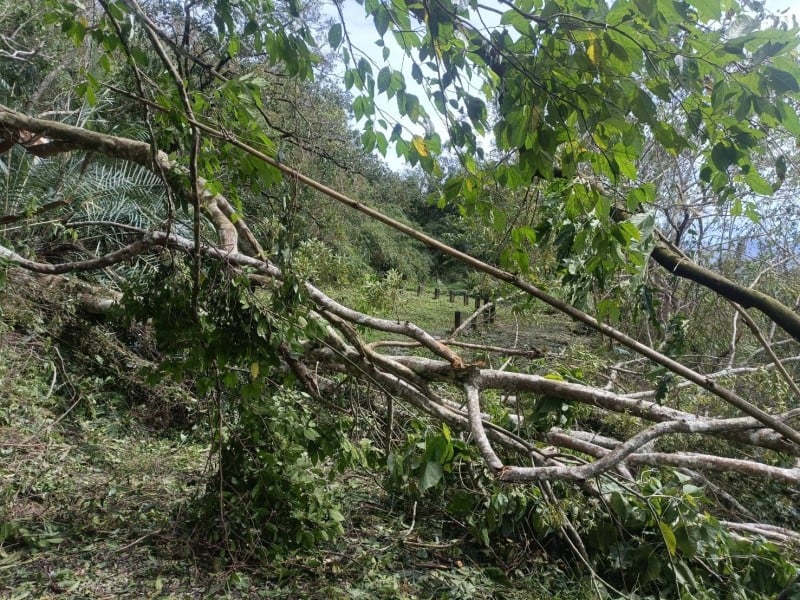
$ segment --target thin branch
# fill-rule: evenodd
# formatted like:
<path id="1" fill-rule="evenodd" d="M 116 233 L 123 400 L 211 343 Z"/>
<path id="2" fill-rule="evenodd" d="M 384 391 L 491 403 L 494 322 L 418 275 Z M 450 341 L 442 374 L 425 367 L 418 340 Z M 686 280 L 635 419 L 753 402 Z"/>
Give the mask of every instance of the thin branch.
<path id="1" fill-rule="evenodd" d="M 456 341 L 449 339 L 439 339 L 438 341 L 450 346 L 491 353 L 502 354 L 508 356 L 519 356 L 532 359 L 537 359 L 546 356 L 545 352 L 536 348 L 521 349 L 496 346 L 491 345 Z M 374 349 L 387 347 L 402 348 L 412 348 L 421 346 L 418 342 L 412 342 L 393 340 L 381 340 L 368 344 L 369 347 Z"/>
<path id="2" fill-rule="evenodd" d="M 772 361 L 772 363 L 794 394 L 797 399 L 800 399 L 800 389 L 783 365 L 781 361 L 774 352 L 753 319 L 741 306 L 734 302 L 730 302 L 736 310 L 738 315 L 740 315 L 759 342 Z"/>

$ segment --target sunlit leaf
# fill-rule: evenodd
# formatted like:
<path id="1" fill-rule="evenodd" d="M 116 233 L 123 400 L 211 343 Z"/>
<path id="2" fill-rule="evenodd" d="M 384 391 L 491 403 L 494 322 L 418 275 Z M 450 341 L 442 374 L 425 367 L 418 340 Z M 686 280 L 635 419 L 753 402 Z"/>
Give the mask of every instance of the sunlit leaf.
<path id="1" fill-rule="evenodd" d="M 412 139 L 412 144 L 415 149 L 419 154 L 421 156 L 428 156 L 429 152 L 425 140 L 421 136 L 415 135 Z"/>

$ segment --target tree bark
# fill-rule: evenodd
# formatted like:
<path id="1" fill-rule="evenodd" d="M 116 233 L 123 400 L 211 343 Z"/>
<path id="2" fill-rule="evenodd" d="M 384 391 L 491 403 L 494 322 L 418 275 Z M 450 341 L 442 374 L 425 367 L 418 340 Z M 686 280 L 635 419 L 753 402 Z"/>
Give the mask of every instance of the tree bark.
<path id="1" fill-rule="evenodd" d="M 705 268 L 695 263 L 672 248 L 663 241 L 658 241 L 653 249 L 651 256 L 658 264 L 671 273 L 680 277 L 693 281 L 746 308 L 755 308 L 764 314 L 795 339 L 800 341 L 800 316 L 782 303 L 771 297 L 756 290 L 737 284 L 718 273 Z"/>

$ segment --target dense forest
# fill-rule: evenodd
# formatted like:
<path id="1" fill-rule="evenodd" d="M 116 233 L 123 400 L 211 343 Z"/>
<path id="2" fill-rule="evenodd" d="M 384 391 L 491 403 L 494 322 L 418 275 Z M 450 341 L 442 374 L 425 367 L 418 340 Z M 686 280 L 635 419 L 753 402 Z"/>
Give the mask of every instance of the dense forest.
<path id="1" fill-rule="evenodd" d="M 362 0 L 325 4 L 295 0 L 20 0 L 0 2 L 0 379 L 0 584 L 4 597 L 547 598 L 800 598 L 800 109 L 800 30 L 791 14 L 773 14 L 756 0 L 491 0 Z"/>

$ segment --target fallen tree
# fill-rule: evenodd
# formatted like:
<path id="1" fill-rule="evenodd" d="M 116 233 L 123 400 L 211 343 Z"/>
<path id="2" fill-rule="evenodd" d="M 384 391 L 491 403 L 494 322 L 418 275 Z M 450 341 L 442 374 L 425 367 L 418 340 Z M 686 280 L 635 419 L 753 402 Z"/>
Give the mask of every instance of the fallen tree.
<path id="1" fill-rule="evenodd" d="M 72 219 L 64 200 L 44 204 L 30 214 L 16 212 L 0 217 L 0 225 L 15 224 L 46 214 L 59 214 L 58 224 L 67 231 L 101 230 L 117 247 L 79 260 L 46 261 L 13 245 L 13 235 L 0 248 L 0 259 L 34 272 L 53 275 L 113 269 L 175 252 L 191 258 L 193 319 L 201 322 L 200 293 L 204 266 L 221 264 L 228 276 L 271 291 L 293 286 L 293 304 L 282 308 L 299 311 L 314 324 L 285 340 L 273 334 L 275 368 L 292 373 L 308 395 L 324 407 L 327 393 L 344 374 L 378 387 L 389 399 L 385 407 L 389 430 L 396 402 L 448 424 L 475 443 L 495 483 L 538 483 L 553 498 L 551 483 L 566 482 L 604 500 L 611 486 L 634 485 L 643 466 L 680 469 L 705 486 L 711 473 L 729 473 L 796 486 L 800 483 L 800 433 L 796 426 L 800 408 L 777 411 L 735 388 L 736 378 L 760 370 L 780 370 L 785 382 L 794 383 L 784 367 L 797 359 L 770 354 L 770 361 L 705 373 L 536 286 L 523 273 L 477 259 L 308 176 L 282 160 L 265 131 L 265 122 L 230 123 L 201 114 L 182 60 L 189 60 L 222 89 L 237 83 L 171 40 L 135 1 L 111 8 L 103 2 L 105 33 L 120 42 L 136 85 L 123 95 L 144 111 L 149 124 L 154 117 L 174 118 L 184 129 L 178 158 L 161 149 L 151 128 L 149 141 L 94 131 L 90 124 L 73 124 L 33 116 L 18 108 L 0 106 L 0 153 L 29 161 L 54 160 L 64 155 L 137 165 L 158 177 L 169 197 L 187 208 L 192 224 L 176 224 L 175 211 L 145 228 L 121 221 Z M 287 181 L 310 188 L 532 298 L 542 302 L 642 357 L 629 381 L 640 389 L 617 391 L 619 365 L 608 365 L 609 386 L 580 384 L 531 373 L 488 368 L 466 356 L 477 345 L 435 336 L 411 322 L 378 317 L 339 303 L 310 281 L 300 280 L 265 249 L 250 226 L 250 219 L 225 192 L 225 186 L 200 168 L 201 153 L 214 150 L 238 157 L 259 177 L 283 175 Z M 492 422 L 486 410 L 486 398 L 497 393 L 545 397 L 589 408 L 596 424 L 618 416 L 635 420 L 635 430 L 626 438 L 610 436 L 607 431 L 555 426 L 522 434 Z M 795 312 L 776 299 L 750 289 L 689 261 L 656 233 L 649 257 L 671 273 L 697 282 L 746 308 L 755 307 L 796 340 L 800 322 Z M 161 84 L 172 87 L 173 99 L 148 100 L 137 57 L 127 46 L 117 11 L 124 9 L 139 27 L 166 74 Z M 682 410 L 665 401 L 663 391 L 642 385 L 642 371 L 653 364 L 681 379 L 673 389 L 691 389 L 712 408 L 704 414 Z M 795 531 L 749 520 L 728 526 L 742 534 L 760 535 L 788 545 L 796 543 Z M 607 186 L 586 183 L 586 176 L 573 173 L 577 185 L 610 213 L 593 215 L 613 228 L 610 209 L 616 198 L 603 198 Z M 260 91 L 241 83 L 233 95 L 246 96 L 242 110 L 248 118 L 259 114 Z M 744 450 L 739 456 L 697 450 L 708 438 Z M 562 531 L 584 561 L 588 558 L 579 536 L 567 519 Z M 542 356 L 480 343 L 480 350 L 531 359 Z M 366 344 L 358 328 L 391 334 L 393 341 Z M 424 139 L 412 138 L 416 161 L 432 160 Z M 658 447 L 663 440 L 680 438 L 683 449 L 669 452 Z M 107 310 L 119 297 L 86 302 L 97 311 Z M 414 347 L 427 355 L 392 354 L 398 347 Z M 514 9 L 526 19 L 545 27 L 552 17 L 533 17 Z M 712 149 L 712 160 L 722 173 L 730 166 Z M 465 37 L 476 34 L 463 19 L 455 18 Z M 256 308 L 265 317 L 280 319 L 279 310 Z M 514 111 L 501 101 L 503 115 Z M 250 375 L 258 380 L 259 362 Z M 422 20 L 433 28 L 430 14 Z M 522 93 L 511 85 L 507 93 Z"/>
<path id="2" fill-rule="evenodd" d="M 714 377 L 696 373 L 572 307 L 567 306 L 515 276 L 470 258 L 468 263 L 519 287 L 635 350 L 645 349 L 643 354 L 750 415 L 745 418 L 716 418 L 689 414 L 640 399 L 532 375 L 485 370 L 465 363 L 452 349 L 412 323 L 372 317 L 339 304 L 308 282 L 304 284 L 318 317 L 326 321 L 330 337 L 326 340 L 334 350 L 327 358 L 334 366 L 343 356 L 401 397 L 432 415 L 471 432 L 499 481 L 591 480 L 618 467 L 639 464 L 690 467 L 701 470 L 730 470 L 768 477 L 791 483 L 800 483 L 800 468 L 779 468 L 754 462 L 694 454 L 639 453 L 640 449 L 662 436 L 685 433 L 713 434 L 800 457 L 800 433 L 787 424 L 800 415 L 800 408 L 773 417 L 717 383 Z M 481 417 L 480 391 L 493 390 L 518 393 L 526 391 L 582 403 L 657 423 L 610 451 L 578 441 L 563 432 L 545 433 L 541 441 L 585 453 L 596 460 L 581 466 L 567 464 L 541 465 L 532 468 L 502 464 L 494 454 Z M 195 253 L 264 275 L 279 283 L 284 276 L 271 262 L 237 251 L 236 232 L 243 232 L 247 240 L 251 235 L 243 218 L 236 219 L 236 225 L 215 209 L 228 203 L 221 194 L 206 194 L 202 205 L 217 229 L 219 244 L 196 247 L 192 241 L 163 231 L 140 231 L 141 238 L 109 254 L 82 261 L 52 264 L 27 259 L 8 248 L 0 247 L 0 257 L 37 273 L 54 274 L 96 270 L 135 259 L 140 254 L 162 248 L 175 248 L 191 255 Z M 84 131 L 74 127 L 30 118 L 0 107 L 0 123 L 6 133 L 22 137 L 31 131 L 52 136 L 58 148 L 102 152 L 112 158 L 133 160 L 139 164 L 168 172 L 175 168 L 164 155 L 151 162 L 148 144 Z M 447 362 L 382 354 L 359 341 L 350 328 L 342 338 L 344 322 L 407 337 Z M 429 390 L 429 382 L 450 382 L 463 390 L 468 409 L 466 413 Z M 537 458 L 535 443 L 522 444 L 495 427 L 492 437 L 511 448 L 522 451 L 525 458 Z M 427 238 L 428 242 L 461 259 L 459 252 Z M 251 249 L 259 247 L 254 239 L 246 245 Z M 638 392 L 643 397 L 654 392 Z M 319 383 L 311 381 L 314 390 Z"/>

